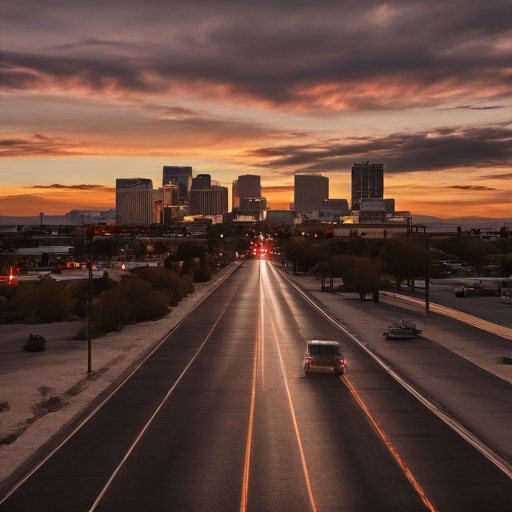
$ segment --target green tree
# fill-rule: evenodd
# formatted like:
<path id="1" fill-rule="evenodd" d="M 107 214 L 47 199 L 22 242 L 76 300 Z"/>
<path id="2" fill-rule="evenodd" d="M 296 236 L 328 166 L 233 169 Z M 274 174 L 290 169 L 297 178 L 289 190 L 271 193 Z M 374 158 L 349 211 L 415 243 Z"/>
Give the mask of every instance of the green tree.
<path id="1" fill-rule="evenodd" d="M 465 236 L 467 237 L 453 237 L 433 240 L 433 245 L 447 254 L 455 256 L 463 260 L 470 265 L 474 265 L 477 273 L 478 273 L 480 268 L 485 262 L 486 257 L 493 253 L 495 250 L 495 245 L 478 238 Z"/>
<path id="2" fill-rule="evenodd" d="M 380 279 L 380 268 L 378 264 L 367 257 L 354 257 L 350 266 L 345 270 L 343 280 L 349 286 L 353 287 L 355 291 L 359 293 L 360 300 L 365 302 L 367 293 L 374 293 L 374 298 L 377 291 L 377 298 L 378 296 L 378 287 Z"/>
<path id="3" fill-rule="evenodd" d="M 507 277 L 512 275 L 512 256 L 507 256 L 503 258 L 502 259 L 500 263 L 501 275 Z"/>
<path id="4" fill-rule="evenodd" d="M 406 279 L 412 280 L 413 290 L 414 292 L 414 280 L 419 277 L 425 277 L 428 273 L 428 251 L 427 253 L 428 240 L 423 238 L 411 237 L 395 237 L 388 240 L 383 251 L 382 257 L 386 265 L 386 271 L 395 278 L 396 286 L 397 290 L 400 290 L 402 282 Z"/>
<path id="5" fill-rule="evenodd" d="M 184 261 L 193 260 L 194 258 L 198 258 L 202 260 L 205 258 L 206 252 L 204 245 L 196 241 L 191 241 L 187 240 L 182 242 L 178 245 L 176 257 L 178 261 Z"/>

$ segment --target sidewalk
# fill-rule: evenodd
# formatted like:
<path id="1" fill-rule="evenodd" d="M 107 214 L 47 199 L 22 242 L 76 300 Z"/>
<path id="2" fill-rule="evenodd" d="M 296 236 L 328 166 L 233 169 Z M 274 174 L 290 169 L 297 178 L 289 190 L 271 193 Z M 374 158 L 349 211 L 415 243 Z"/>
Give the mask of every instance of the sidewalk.
<path id="1" fill-rule="evenodd" d="M 42 353 L 26 353 L 26 363 L 17 368 L 0 367 L 0 402 L 8 401 L 11 410 L 0 412 L 0 440 L 13 433 L 18 438 L 11 444 L 0 446 L 0 483 L 10 476 L 14 471 L 57 434 L 95 398 L 117 379 L 126 368 L 164 338 L 238 263 L 233 263 L 214 276 L 210 282 L 195 285 L 195 292 L 184 299 L 166 317 L 154 322 L 145 322 L 124 327 L 122 331 L 109 334 L 92 342 L 92 367 L 94 374 L 89 376 L 87 372 L 87 341 L 65 341 L 69 335 L 78 332 L 79 323 L 5 326 L 9 327 L 2 335 L 27 339 L 30 332 L 37 332 L 43 335 L 48 332 L 58 333 L 54 338 L 47 337 L 48 349 Z M 55 412 L 50 412 L 38 418 L 34 414 L 33 410 L 42 399 L 38 389 L 42 385 L 51 387 L 50 396 L 59 396 L 65 402 L 64 406 Z M 59 354 L 53 353 L 50 346 L 58 341 L 64 343 L 64 351 L 60 345 Z M 16 350 L 22 346 L 16 342 Z"/>

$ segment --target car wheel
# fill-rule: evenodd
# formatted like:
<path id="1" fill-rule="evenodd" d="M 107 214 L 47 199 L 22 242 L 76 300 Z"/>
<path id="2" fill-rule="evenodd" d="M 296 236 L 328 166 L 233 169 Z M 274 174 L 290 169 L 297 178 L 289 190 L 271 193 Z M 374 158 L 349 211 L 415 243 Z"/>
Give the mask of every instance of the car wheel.
<path id="1" fill-rule="evenodd" d="M 310 372 L 308 371 L 310 370 L 306 369 L 304 371 L 306 378 L 308 376 Z"/>
<path id="2" fill-rule="evenodd" d="M 336 370 L 335 369 L 335 373 L 338 375 L 344 375 L 345 373 L 345 369 L 343 368 L 344 369 Z"/>

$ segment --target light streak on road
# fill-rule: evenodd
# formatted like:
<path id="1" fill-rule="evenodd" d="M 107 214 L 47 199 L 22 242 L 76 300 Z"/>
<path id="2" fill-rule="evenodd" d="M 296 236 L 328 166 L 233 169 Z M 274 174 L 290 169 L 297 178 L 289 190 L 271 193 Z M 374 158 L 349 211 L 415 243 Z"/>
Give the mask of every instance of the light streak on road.
<path id="1" fill-rule="evenodd" d="M 368 355 L 373 359 L 398 382 L 447 425 L 449 426 L 482 454 L 511 479 L 512 479 L 512 466 L 490 448 L 476 436 L 445 412 L 441 410 L 429 399 L 405 378 L 371 350 L 362 342 L 355 337 L 333 316 L 325 311 L 317 304 L 297 285 L 288 277 L 273 268 L 274 275 L 287 282 L 308 302 L 314 307 L 329 321 L 339 329 Z"/>
<path id="2" fill-rule="evenodd" d="M 248 499 L 249 478 L 252 440 L 254 417 L 256 386 L 256 381 L 258 362 L 260 358 L 262 341 L 262 336 L 263 314 L 261 300 L 260 302 L 260 319 L 258 331 L 258 341 L 255 347 L 255 351 L 253 373 L 252 388 L 250 414 L 245 460 L 241 503 L 240 508 L 240 512 L 246 512 Z M 260 275 L 260 283 L 261 281 L 261 273 Z"/>
<path id="3" fill-rule="evenodd" d="M 380 428 L 360 397 L 350 383 L 346 376 L 340 376 L 341 379 L 348 388 L 360 406 L 367 416 L 374 428 L 385 443 L 403 470 L 406 476 L 420 496 L 425 505 L 433 512 L 438 512 L 438 510 L 430 501 L 425 494 L 420 484 L 415 478 L 410 470 L 391 443 L 382 429 Z"/>
<path id="4" fill-rule="evenodd" d="M 271 314 L 269 316 L 271 325 L 279 356 L 286 391 L 289 403 L 293 423 L 299 447 L 303 469 L 309 496 L 313 512 L 317 512 L 316 504 L 313 493 L 312 488 L 301 439 L 291 396 L 287 380 L 287 376 L 285 367 L 274 322 Z M 267 268 L 263 260 L 260 267 L 267 275 Z M 261 295 L 266 297 L 262 283 L 260 282 L 261 290 L 260 288 Z M 267 300 L 268 307 L 271 308 L 271 307 Z"/>

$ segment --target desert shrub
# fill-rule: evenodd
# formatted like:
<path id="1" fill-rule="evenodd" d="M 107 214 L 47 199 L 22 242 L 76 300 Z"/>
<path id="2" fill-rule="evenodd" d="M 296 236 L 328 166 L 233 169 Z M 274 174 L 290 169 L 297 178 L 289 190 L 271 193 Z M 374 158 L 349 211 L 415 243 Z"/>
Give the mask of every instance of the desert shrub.
<path id="1" fill-rule="evenodd" d="M 92 336 L 97 337 L 106 333 L 115 331 L 121 328 L 130 321 L 130 302 L 121 293 L 120 287 L 118 287 L 100 295 L 100 296 L 93 300 L 92 311 Z"/>
<path id="2" fill-rule="evenodd" d="M 140 278 L 150 283 L 154 289 L 163 293 L 168 297 L 168 305 L 175 306 L 185 297 L 190 293 L 194 291 L 192 281 L 188 275 L 180 276 L 174 272 L 161 267 L 138 267 L 131 272 Z"/>
<path id="3" fill-rule="evenodd" d="M 129 321 L 133 321 L 137 322 L 151 320 L 156 320 L 162 317 L 168 312 L 169 300 L 168 296 L 162 292 L 154 290 L 150 282 L 137 278 L 133 278 L 123 282 L 120 288 L 121 297 L 129 304 Z"/>
<path id="4" fill-rule="evenodd" d="M 205 263 L 205 264 L 195 268 L 193 276 L 194 276 L 194 282 L 197 283 L 206 282 L 210 280 L 211 280 L 211 270 L 208 263 Z"/>
<path id="5" fill-rule="evenodd" d="M 47 323 L 64 320 L 70 312 L 72 305 L 72 300 L 71 295 L 65 283 L 60 283 L 51 279 L 41 279 L 41 280 L 28 286 L 22 288 L 13 299 L 11 304 L 12 308 L 11 311 L 17 311 L 23 322 L 32 323 Z"/>

